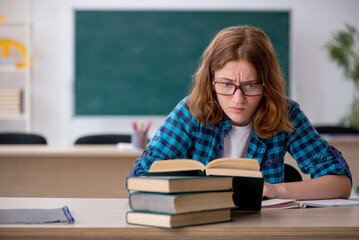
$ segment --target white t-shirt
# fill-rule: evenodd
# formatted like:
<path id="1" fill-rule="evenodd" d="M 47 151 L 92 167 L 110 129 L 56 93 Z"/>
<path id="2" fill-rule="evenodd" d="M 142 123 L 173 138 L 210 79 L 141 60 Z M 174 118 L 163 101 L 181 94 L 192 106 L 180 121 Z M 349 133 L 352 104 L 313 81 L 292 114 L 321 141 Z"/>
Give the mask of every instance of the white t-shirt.
<path id="1" fill-rule="evenodd" d="M 246 157 L 248 147 L 251 135 L 252 127 L 252 123 L 248 124 L 248 125 L 243 127 L 232 125 L 232 129 L 230 133 L 225 137 L 224 138 L 224 150 L 223 157 L 226 158 L 242 158 Z"/>

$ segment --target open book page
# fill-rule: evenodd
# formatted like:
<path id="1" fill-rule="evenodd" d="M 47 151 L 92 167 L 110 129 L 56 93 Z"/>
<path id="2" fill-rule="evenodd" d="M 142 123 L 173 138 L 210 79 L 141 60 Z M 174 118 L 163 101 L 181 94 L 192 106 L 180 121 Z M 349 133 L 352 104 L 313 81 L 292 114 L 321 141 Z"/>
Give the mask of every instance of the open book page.
<path id="1" fill-rule="evenodd" d="M 221 159 L 216 159 L 208 163 L 206 167 L 207 169 L 212 168 L 224 168 L 235 169 L 250 170 L 259 171 L 260 169 L 260 165 L 256 159 L 242 158 L 219 158 Z"/>
<path id="2" fill-rule="evenodd" d="M 348 206 L 359 206 L 359 201 L 343 199 L 327 199 L 323 200 L 314 200 L 298 201 L 301 203 L 311 207 L 329 207 Z"/>
<path id="3" fill-rule="evenodd" d="M 154 161 L 151 166 L 149 172 L 163 172 L 182 171 L 186 171 L 195 170 L 204 171 L 205 167 L 201 162 L 195 160 L 187 159 L 173 159 L 169 160 L 166 160 Z"/>
<path id="4" fill-rule="evenodd" d="M 316 207 L 329 207 L 350 206 L 359 206 L 359 201 L 343 199 L 335 199 L 313 200 L 303 200 L 299 201 L 294 199 L 271 199 L 267 200 L 263 200 L 262 203 L 262 210 L 271 209 L 278 209 L 295 208 Z"/>

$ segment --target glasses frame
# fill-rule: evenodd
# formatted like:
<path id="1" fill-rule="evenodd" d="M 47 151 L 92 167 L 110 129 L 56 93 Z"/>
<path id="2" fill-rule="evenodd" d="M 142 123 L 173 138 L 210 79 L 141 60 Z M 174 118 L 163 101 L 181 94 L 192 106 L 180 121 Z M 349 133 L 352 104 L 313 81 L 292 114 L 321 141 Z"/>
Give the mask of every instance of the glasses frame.
<path id="1" fill-rule="evenodd" d="M 216 82 L 217 83 L 221 83 L 230 84 L 234 86 L 235 88 L 232 94 L 227 94 L 219 93 L 215 91 L 216 93 L 220 95 L 229 96 L 230 96 L 234 95 L 237 89 L 241 89 L 240 90 L 244 96 L 259 96 L 263 94 L 264 88 L 264 84 L 262 83 L 245 83 L 238 85 L 231 83 L 225 82 L 221 82 L 213 81 L 212 83 L 214 87 L 215 87 Z M 242 87 L 246 85 L 254 85 L 252 84 L 257 85 L 262 85 L 263 89 L 262 88 L 262 93 L 254 95 L 249 95 L 244 93 Z M 215 88 L 213 89 L 215 90 Z"/>

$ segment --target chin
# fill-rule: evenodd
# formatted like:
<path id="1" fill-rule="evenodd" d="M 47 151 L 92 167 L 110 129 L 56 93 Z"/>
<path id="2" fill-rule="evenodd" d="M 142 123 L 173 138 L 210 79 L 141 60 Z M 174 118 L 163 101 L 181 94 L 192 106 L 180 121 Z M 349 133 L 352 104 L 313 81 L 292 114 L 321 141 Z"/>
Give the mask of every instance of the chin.
<path id="1" fill-rule="evenodd" d="M 231 123 L 236 126 L 246 126 L 251 122 L 246 120 L 242 120 L 236 121 L 238 120 L 232 120 L 231 118 Z"/>

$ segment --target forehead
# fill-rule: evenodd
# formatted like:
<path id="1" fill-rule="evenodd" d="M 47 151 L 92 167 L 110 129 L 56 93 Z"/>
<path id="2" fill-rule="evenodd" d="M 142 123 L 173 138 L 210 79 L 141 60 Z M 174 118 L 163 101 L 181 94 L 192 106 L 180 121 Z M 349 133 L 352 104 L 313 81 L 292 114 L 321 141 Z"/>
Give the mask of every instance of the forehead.
<path id="1" fill-rule="evenodd" d="M 252 80 L 257 78 L 257 74 L 256 70 L 252 64 L 247 61 L 241 60 L 237 60 L 235 61 L 230 61 L 225 64 L 222 68 L 215 71 L 215 77 L 220 78 L 226 78 L 234 80 L 242 80 L 240 81 L 247 80 Z"/>

